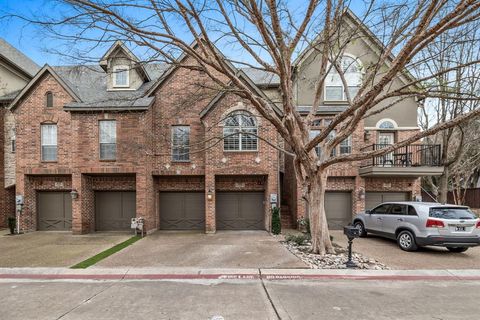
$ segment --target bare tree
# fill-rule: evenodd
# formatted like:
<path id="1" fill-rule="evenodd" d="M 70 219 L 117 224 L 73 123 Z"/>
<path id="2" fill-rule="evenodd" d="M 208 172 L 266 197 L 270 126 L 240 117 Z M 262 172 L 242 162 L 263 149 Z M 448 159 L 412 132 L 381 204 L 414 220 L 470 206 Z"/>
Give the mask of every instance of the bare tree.
<path id="1" fill-rule="evenodd" d="M 68 41 L 91 43 L 93 49 L 109 41 L 120 39 L 142 48 L 147 60 L 161 60 L 174 64 L 179 53 L 189 55 L 196 64 L 182 67 L 199 70 L 207 74 L 220 90 L 228 90 L 249 101 L 259 114 L 274 125 L 294 156 L 294 167 L 307 204 L 311 228 L 313 252 L 322 254 L 334 251 L 329 235 L 324 206 L 328 170 L 333 164 L 361 160 L 388 153 L 425 137 L 456 126 L 480 113 L 478 109 L 437 124 L 389 147 L 379 150 L 356 150 L 353 154 L 334 155 L 331 151 L 349 136 L 364 118 L 378 111 L 378 106 L 387 101 L 386 109 L 407 98 L 440 98 L 450 101 L 465 101 L 478 100 L 478 96 L 465 92 L 453 92 L 435 86 L 439 90 L 429 90 L 430 82 L 441 74 L 454 74 L 458 69 L 479 64 L 477 59 L 462 62 L 440 71 L 427 71 L 426 65 L 439 58 L 421 56 L 443 34 L 474 23 L 480 17 L 480 3 L 475 0 L 448 1 L 444 0 L 394 1 L 366 1 L 357 21 L 366 25 L 378 35 L 376 56 L 362 71 L 362 80 L 356 93 L 345 90 L 349 106 L 334 117 L 332 122 L 315 137 L 310 137 L 309 129 L 319 107 L 327 76 L 335 71 L 347 89 L 346 73 L 348 66 L 343 65 L 341 58 L 347 46 L 361 37 L 372 37 L 359 31 L 358 27 L 346 22 L 350 0 L 312 0 L 304 2 L 276 0 L 140 0 L 134 1 L 66 0 L 60 2 L 60 10 L 54 14 L 20 17 L 43 28 L 52 37 Z M 301 115 L 296 108 L 294 86 L 296 57 L 305 47 L 317 51 L 322 63 L 314 87 L 315 97 L 308 116 Z M 247 66 L 278 75 L 281 100 L 278 104 L 281 113 L 277 112 L 271 102 L 245 82 L 236 66 Z M 425 71 L 422 77 L 414 79 L 407 71 L 423 65 Z M 407 82 L 398 88 L 393 82 L 400 76 Z M 86 58 L 90 56 L 86 51 L 70 55 Z M 222 55 L 217 47 L 222 49 L 233 54 Z M 320 146 L 323 152 L 317 155 L 315 146 Z M 194 39 L 196 47 L 189 45 Z M 334 138 L 330 133 L 336 130 Z"/>
<path id="2" fill-rule="evenodd" d="M 422 77 L 426 67 L 428 74 L 437 74 L 428 89 L 443 92 L 447 91 L 459 95 L 467 93 L 472 96 L 478 95 L 480 91 L 479 73 L 480 69 L 478 65 L 471 65 L 457 68 L 452 72 L 446 74 L 442 71 L 462 65 L 480 58 L 480 37 L 478 20 L 476 21 L 445 33 L 441 35 L 425 50 L 420 54 L 425 58 L 429 59 L 431 63 L 420 65 L 416 71 L 416 77 Z M 441 203 L 446 203 L 449 186 L 452 182 L 452 175 L 457 176 L 472 170 L 469 165 L 457 165 L 461 163 L 475 164 L 476 162 L 469 157 L 475 157 L 475 152 L 471 150 L 474 146 L 469 141 L 475 140 L 477 132 L 472 130 L 475 123 L 469 122 L 442 131 L 431 137 L 426 138 L 429 142 L 439 143 L 443 146 L 441 156 L 441 164 L 444 168 L 443 174 L 438 177 L 429 176 L 424 178 L 425 185 Z M 437 123 L 448 121 L 480 107 L 480 100 L 474 100 L 446 99 L 442 98 L 427 98 L 421 113 L 420 124 L 424 130 Z M 469 150 L 464 150 L 468 144 Z M 454 167 L 455 174 L 451 172 Z M 468 178 L 461 181 L 467 182 Z"/>

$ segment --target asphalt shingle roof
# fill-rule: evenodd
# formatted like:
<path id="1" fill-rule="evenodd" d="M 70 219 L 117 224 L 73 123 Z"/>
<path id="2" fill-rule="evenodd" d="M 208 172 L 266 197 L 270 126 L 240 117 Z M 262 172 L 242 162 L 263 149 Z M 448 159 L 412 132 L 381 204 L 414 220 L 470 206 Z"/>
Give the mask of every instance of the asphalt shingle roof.
<path id="1" fill-rule="evenodd" d="M 257 69 L 253 68 L 244 68 L 242 69 L 249 78 L 257 85 L 275 85 L 279 84 L 279 78 L 276 74 L 262 70 Z"/>
<path id="2" fill-rule="evenodd" d="M 143 84 L 138 90 L 132 91 L 107 91 L 107 76 L 104 70 L 100 66 L 94 65 L 70 66 L 57 66 L 52 68 L 78 96 L 83 101 L 79 102 L 74 102 L 66 105 L 66 107 L 71 109 L 82 108 L 101 108 L 134 108 L 148 107 L 154 99 L 145 97 L 145 94 L 166 69 L 169 66 L 158 64 L 145 65 L 145 67 L 152 81 Z"/>
<path id="3" fill-rule="evenodd" d="M 4 40 L 4 39 L 0 38 L 0 56 L 2 56 L 9 61 L 19 68 L 32 77 L 40 70 L 40 67 L 33 61 L 21 52 Z"/>

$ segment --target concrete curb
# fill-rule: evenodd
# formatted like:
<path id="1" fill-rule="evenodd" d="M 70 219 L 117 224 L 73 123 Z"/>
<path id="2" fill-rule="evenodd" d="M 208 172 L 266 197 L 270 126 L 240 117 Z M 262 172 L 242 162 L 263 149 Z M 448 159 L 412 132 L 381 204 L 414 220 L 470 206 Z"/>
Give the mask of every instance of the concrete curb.
<path id="1" fill-rule="evenodd" d="M 347 270 L 305 269 L 204 269 L 182 268 L 155 268 L 111 269 L 103 268 L 81 269 L 53 268 L 0 268 L 0 280 L 14 280 L 18 279 L 29 280 L 98 280 L 109 281 L 134 280 L 256 280 L 261 279 L 269 281 L 284 280 L 365 280 L 388 281 L 442 281 L 463 280 L 480 281 L 480 270 Z"/>

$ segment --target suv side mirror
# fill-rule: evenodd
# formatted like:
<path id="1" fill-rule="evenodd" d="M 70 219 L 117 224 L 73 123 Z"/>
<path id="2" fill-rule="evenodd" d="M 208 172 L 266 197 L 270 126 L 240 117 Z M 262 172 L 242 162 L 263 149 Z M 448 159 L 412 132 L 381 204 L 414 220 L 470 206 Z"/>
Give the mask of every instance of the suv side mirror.
<path id="1" fill-rule="evenodd" d="M 365 210 L 366 215 L 367 214 L 371 214 L 373 212 L 370 210 Z"/>

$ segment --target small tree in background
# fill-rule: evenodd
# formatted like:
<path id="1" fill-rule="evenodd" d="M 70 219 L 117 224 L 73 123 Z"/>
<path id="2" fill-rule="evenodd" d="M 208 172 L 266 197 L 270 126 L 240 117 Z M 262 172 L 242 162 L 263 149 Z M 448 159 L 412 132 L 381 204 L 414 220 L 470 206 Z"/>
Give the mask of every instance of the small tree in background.
<path id="1" fill-rule="evenodd" d="M 273 208 L 272 209 L 272 233 L 276 235 L 277 235 L 281 233 L 281 226 L 280 209 L 277 207 Z"/>

